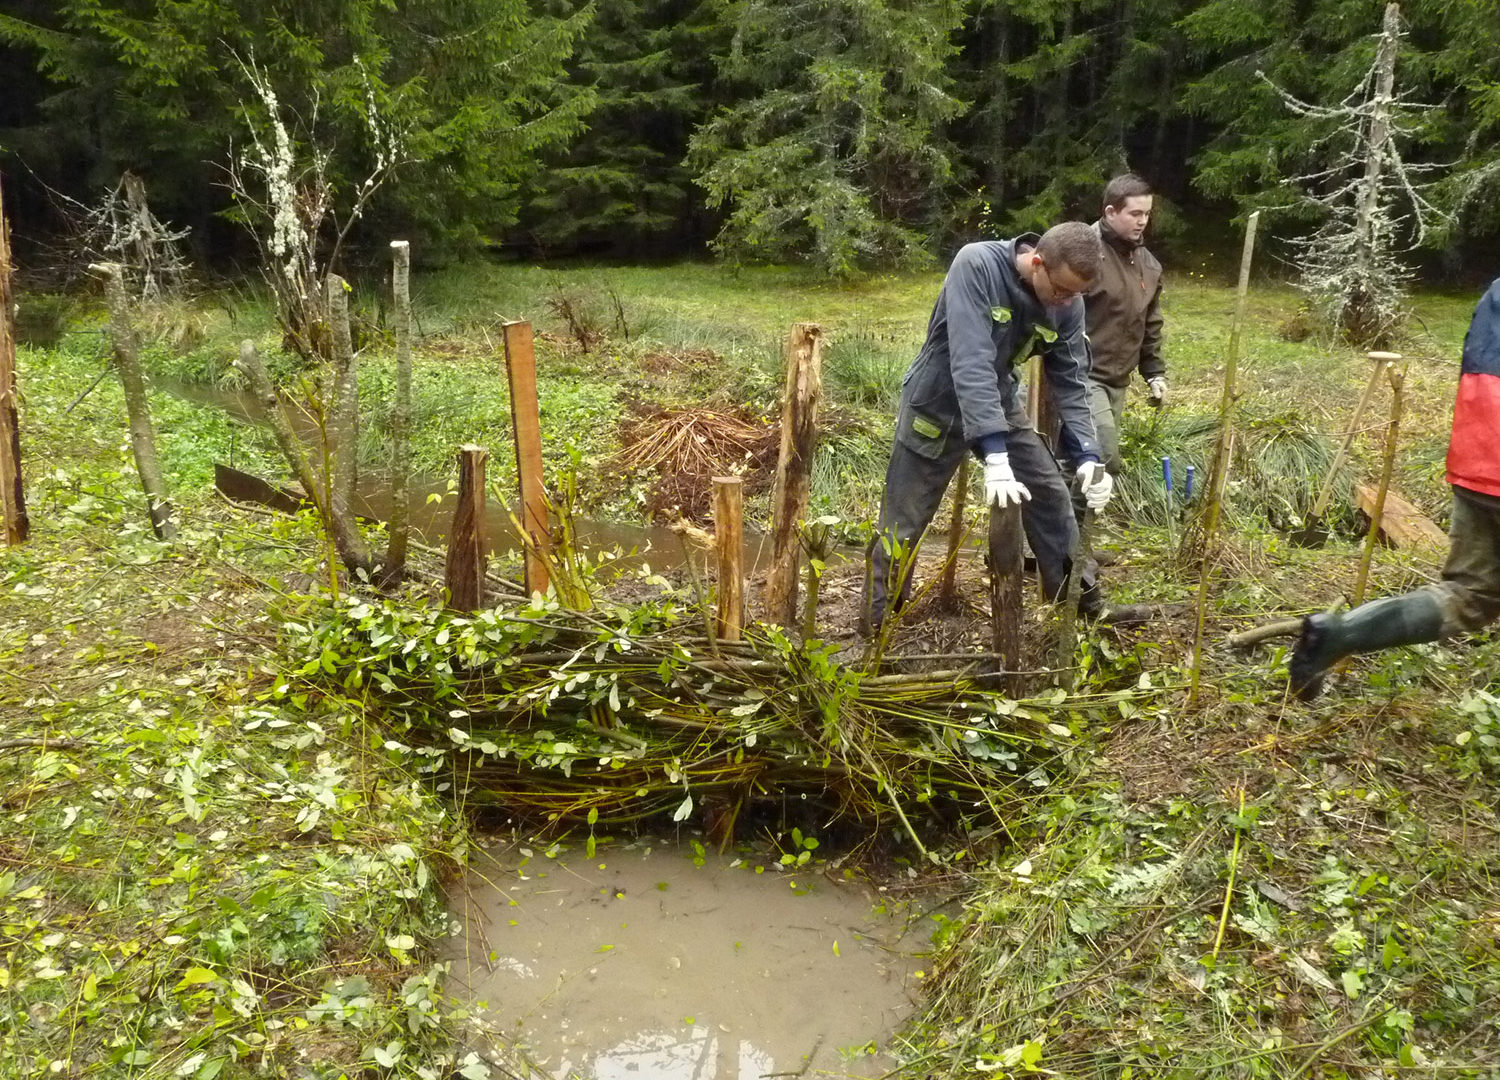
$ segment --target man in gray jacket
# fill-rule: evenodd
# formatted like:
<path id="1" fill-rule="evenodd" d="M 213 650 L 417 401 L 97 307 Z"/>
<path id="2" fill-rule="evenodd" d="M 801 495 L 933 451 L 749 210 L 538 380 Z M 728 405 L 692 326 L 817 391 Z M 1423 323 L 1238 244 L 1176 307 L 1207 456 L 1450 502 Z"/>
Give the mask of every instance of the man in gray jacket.
<path id="1" fill-rule="evenodd" d="M 1089 357 L 1081 296 L 1099 269 L 1099 236 L 1086 223 L 1068 222 L 1036 235 L 965 245 L 954 258 L 934 308 L 923 347 L 905 377 L 879 521 L 869 552 L 862 629 L 871 634 L 881 626 L 892 590 L 898 606 L 910 596 L 910 553 L 930 522 L 963 455 L 972 451 L 983 463 L 986 505 L 1029 504 L 1022 520 L 1047 596 L 1057 599 L 1065 590 L 1077 529 L 1066 481 L 1055 459 L 1029 424 L 1013 369 L 1039 350 L 1051 395 L 1061 421 L 1060 452 L 1073 465 L 1087 504 L 1101 509 L 1112 494 L 1112 479 L 1102 464 L 1088 400 Z"/>

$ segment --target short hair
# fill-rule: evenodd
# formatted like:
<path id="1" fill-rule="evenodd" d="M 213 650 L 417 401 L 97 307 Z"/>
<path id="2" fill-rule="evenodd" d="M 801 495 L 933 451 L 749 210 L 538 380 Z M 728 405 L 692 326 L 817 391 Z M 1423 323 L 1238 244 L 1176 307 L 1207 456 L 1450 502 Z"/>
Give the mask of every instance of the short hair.
<path id="1" fill-rule="evenodd" d="M 1142 177 L 1133 173 L 1125 173 L 1115 177 L 1108 182 L 1104 190 L 1101 206 L 1121 208 L 1128 198 L 1140 196 L 1149 196 L 1153 194 L 1151 187 Z"/>
<path id="2" fill-rule="evenodd" d="M 1095 277 L 1101 255 L 1100 239 L 1097 233 L 1089 224 L 1074 221 L 1061 223 L 1047 230 L 1038 241 L 1035 251 L 1041 258 L 1044 265 L 1053 268 L 1066 266 L 1084 282 L 1091 282 Z"/>

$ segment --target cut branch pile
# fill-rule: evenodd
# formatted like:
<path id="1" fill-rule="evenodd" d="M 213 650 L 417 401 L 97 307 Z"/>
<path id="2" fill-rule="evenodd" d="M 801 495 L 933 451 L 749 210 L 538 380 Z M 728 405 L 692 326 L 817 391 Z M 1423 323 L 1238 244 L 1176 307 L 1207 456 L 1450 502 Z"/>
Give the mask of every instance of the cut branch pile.
<path id="1" fill-rule="evenodd" d="M 697 636 L 699 613 L 670 599 L 611 612 L 565 613 L 542 605 L 492 609 L 467 619 L 442 610 L 350 599 L 310 624 L 288 624 L 291 648 L 306 660 L 301 675 L 325 690 L 335 686 L 376 706 L 431 759 L 427 772 L 453 778 L 466 801 L 559 820 L 630 821 L 670 812 L 679 822 L 710 804 L 722 826 L 752 804 L 806 798 L 830 817 L 848 817 L 874 825 L 896 822 L 920 846 L 918 821 L 937 812 L 944 823 L 1002 827 L 1022 799 L 1043 788 L 1070 757 L 1070 732 L 1097 710 L 1154 692 L 1138 690 L 1015 701 L 985 687 L 965 670 L 876 677 L 840 663 L 829 648 L 798 645 L 776 629 L 760 628 L 735 648 Z"/>
<path id="2" fill-rule="evenodd" d="M 686 518 L 702 522 L 710 519 L 713 475 L 744 475 L 749 494 L 768 485 L 778 446 L 778 430 L 764 421 L 742 415 L 705 408 L 655 410 L 625 423 L 618 463 L 622 471 L 635 475 L 654 475 L 656 479 L 647 507 L 654 516 L 675 508 Z"/>

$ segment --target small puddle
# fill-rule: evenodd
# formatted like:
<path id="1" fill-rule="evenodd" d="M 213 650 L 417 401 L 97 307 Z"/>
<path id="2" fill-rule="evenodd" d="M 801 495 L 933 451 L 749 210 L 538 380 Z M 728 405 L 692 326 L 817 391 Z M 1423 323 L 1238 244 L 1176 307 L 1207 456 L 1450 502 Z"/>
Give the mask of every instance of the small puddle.
<path id="1" fill-rule="evenodd" d="M 867 883 L 777 870 L 773 858 L 700 856 L 676 845 L 640 840 L 596 852 L 564 851 L 547 858 L 540 846 L 502 843 L 476 858 L 452 904 L 467 928 L 451 945 L 455 980 L 555 1080 L 759 1080 L 771 1076 L 880 1077 L 895 1064 L 874 1050 L 907 1019 L 915 996 L 916 951 L 927 945 L 923 921 Z"/>

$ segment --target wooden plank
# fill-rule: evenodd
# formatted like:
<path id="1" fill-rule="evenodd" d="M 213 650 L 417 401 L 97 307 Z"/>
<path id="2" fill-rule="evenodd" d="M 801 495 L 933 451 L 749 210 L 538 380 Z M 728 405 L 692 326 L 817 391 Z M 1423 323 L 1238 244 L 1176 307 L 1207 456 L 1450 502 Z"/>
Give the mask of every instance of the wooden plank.
<path id="1" fill-rule="evenodd" d="M 260 477 L 219 462 L 215 462 L 215 488 L 225 497 L 233 501 L 264 506 L 286 513 L 296 513 L 312 502 L 288 486 L 274 484 Z"/>
<path id="2" fill-rule="evenodd" d="M 989 509 L 989 530 L 988 539 L 990 566 L 993 652 L 1000 658 L 1001 670 L 1007 673 L 1007 690 L 1015 697 L 1023 694 L 1022 677 L 1017 673 L 1024 669 L 1023 656 L 1022 620 L 1024 603 L 1021 510 L 1017 504 L 1002 509 L 992 505 Z"/>
<path id="3" fill-rule="evenodd" d="M 1449 539 L 1443 529 L 1394 490 L 1387 490 L 1379 531 L 1396 547 L 1428 549 L 1438 552 L 1446 551 Z M 1378 492 L 1376 484 L 1356 484 L 1356 504 L 1363 513 L 1372 518 Z"/>
<path id="4" fill-rule="evenodd" d="M 718 600 L 716 632 L 720 640 L 728 642 L 740 641 L 744 621 L 745 601 L 745 586 L 743 552 L 743 480 L 736 476 L 717 476 L 713 478 L 715 494 L 714 529 L 717 569 Z"/>
<path id="5" fill-rule="evenodd" d="M 449 606 L 456 611 L 475 611 L 483 605 L 484 583 L 488 553 L 485 532 L 485 465 L 489 453 L 482 447 L 467 443 L 460 448 L 458 456 L 459 470 L 458 493 L 448 540 L 445 579 L 449 595 Z"/>
<path id="6" fill-rule="evenodd" d="M 816 419 L 822 391 L 821 366 L 824 337 L 819 325 L 801 322 L 793 326 L 786 347 L 786 373 L 782 401 L 781 442 L 772 500 L 772 555 L 763 592 L 765 619 L 790 628 L 796 624 L 799 555 L 798 526 L 807 510 L 816 437 Z"/>
<path id="7" fill-rule="evenodd" d="M 525 586 L 529 594 L 546 593 L 550 583 L 547 560 L 551 550 L 548 507 L 543 468 L 533 332 L 530 322 L 510 321 L 503 326 L 521 504 L 520 518 L 523 532 Z"/>
<path id="8" fill-rule="evenodd" d="M 8 545 L 18 545 L 26 540 L 29 532 L 29 521 L 25 505 L 21 465 L 18 408 L 18 383 L 15 358 L 14 304 L 12 289 L 12 267 L 9 239 L 9 224 L 0 197 L 0 525 Z"/>

